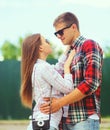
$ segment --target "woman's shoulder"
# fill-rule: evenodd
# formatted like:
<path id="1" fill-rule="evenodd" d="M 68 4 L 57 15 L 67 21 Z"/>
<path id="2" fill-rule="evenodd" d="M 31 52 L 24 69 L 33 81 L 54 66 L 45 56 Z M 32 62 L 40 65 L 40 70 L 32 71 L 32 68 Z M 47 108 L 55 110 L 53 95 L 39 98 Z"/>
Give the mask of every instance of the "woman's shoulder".
<path id="1" fill-rule="evenodd" d="M 48 62 L 44 61 L 46 62 L 38 62 L 35 64 L 35 68 L 38 70 L 45 70 L 46 68 L 46 70 L 52 67 L 51 66 Z"/>

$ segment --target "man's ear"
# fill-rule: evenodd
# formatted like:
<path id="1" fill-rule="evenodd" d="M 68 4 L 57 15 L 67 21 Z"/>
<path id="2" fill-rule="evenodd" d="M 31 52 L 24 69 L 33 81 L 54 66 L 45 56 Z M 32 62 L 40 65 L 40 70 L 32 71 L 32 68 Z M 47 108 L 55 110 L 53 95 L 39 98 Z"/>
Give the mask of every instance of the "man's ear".
<path id="1" fill-rule="evenodd" d="M 72 24 L 72 26 L 75 30 L 77 28 L 76 24 Z"/>

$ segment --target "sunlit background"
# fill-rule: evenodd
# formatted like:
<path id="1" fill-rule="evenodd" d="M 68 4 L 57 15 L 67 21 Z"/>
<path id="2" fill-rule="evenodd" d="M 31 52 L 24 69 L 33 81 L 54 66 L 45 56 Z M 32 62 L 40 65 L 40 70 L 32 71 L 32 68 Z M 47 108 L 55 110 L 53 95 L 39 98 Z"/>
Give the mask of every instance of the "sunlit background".
<path id="1" fill-rule="evenodd" d="M 110 43 L 110 0 L 0 0 L 0 47 L 6 39 L 14 43 L 15 44 L 20 36 L 24 36 L 29 33 L 40 33 L 49 39 L 54 43 L 55 43 L 57 47 L 63 47 L 63 46 L 59 40 L 53 34 L 55 30 L 54 31 L 53 25 L 52 25 L 55 18 L 60 14 L 64 12 L 69 11 L 75 13 L 78 18 L 79 18 L 81 34 L 88 38 L 91 38 L 97 41 L 103 48 Z"/>

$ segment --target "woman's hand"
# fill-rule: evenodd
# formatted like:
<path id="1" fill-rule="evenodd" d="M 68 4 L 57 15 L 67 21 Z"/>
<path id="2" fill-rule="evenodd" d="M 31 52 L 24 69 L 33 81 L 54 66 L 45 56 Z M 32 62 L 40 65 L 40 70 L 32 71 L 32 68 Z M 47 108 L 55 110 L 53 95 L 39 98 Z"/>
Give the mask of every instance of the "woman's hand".
<path id="1" fill-rule="evenodd" d="M 69 44 L 66 48 L 65 52 L 64 53 L 66 56 L 70 50 L 70 46 Z"/>
<path id="2" fill-rule="evenodd" d="M 71 50 L 71 52 L 70 52 L 68 57 L 66 61 L 65 60 L 64 69 L 64 73 L 70 73 L 70 66 L 72 61 L 75 54 L 75 50 Z"/>

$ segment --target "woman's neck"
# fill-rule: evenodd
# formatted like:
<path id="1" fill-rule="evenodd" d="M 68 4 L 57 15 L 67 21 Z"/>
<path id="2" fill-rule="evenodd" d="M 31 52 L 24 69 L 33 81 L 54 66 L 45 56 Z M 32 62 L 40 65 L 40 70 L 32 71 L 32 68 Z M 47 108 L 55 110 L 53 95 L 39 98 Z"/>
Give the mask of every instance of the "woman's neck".
<path id="1" fill-rule="evenodd" d="M 45 60 L 46 62 L 47 56 L 43 54 L 40 54 L 39 57 L 39 59 Z"/>

